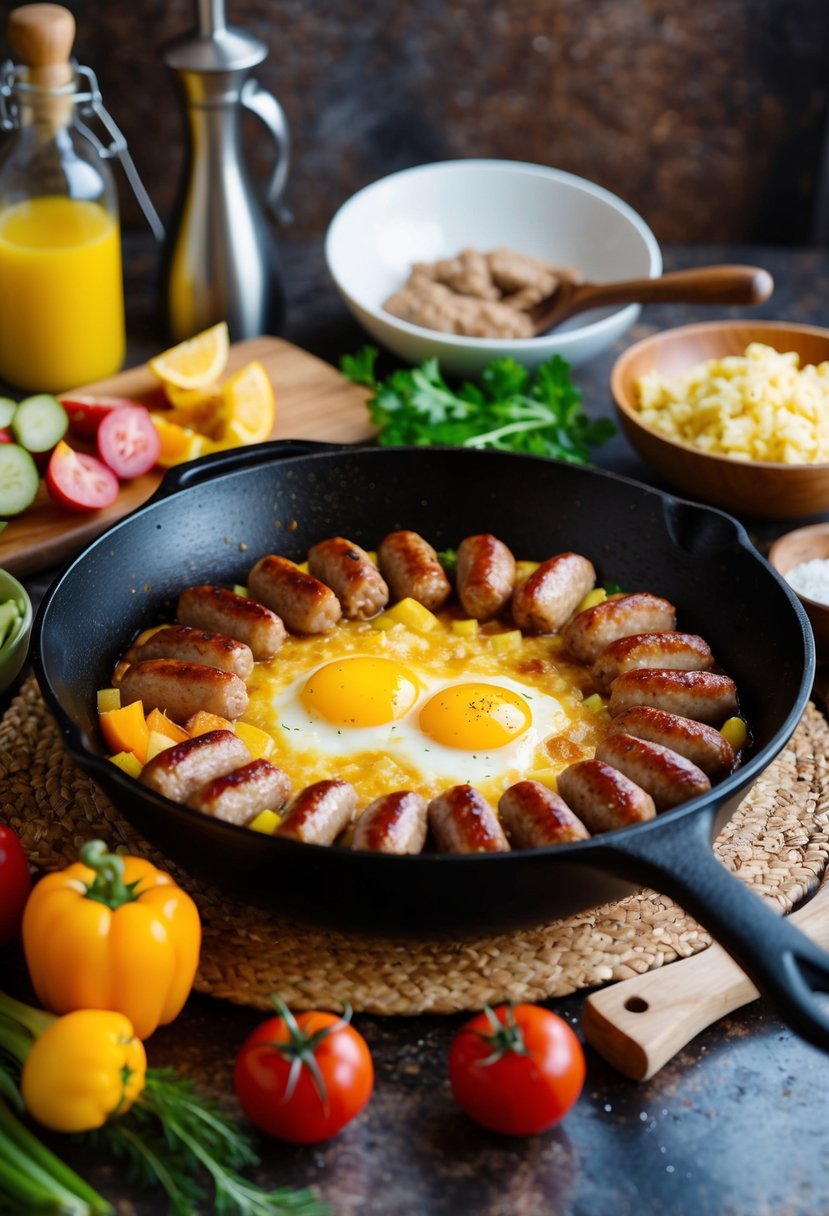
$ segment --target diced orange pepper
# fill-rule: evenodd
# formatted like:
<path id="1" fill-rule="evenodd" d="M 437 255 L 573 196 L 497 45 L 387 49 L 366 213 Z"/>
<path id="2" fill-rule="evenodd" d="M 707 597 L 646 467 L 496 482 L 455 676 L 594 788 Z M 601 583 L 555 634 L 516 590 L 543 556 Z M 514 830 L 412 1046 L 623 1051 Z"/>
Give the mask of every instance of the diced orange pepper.
<path id="1" fill-rule="evenodd" d="M 147 725 L 150 732 L 156 732 L 167 736 L 176 743 L 187 740 L 190 736 L 187 731 L 177 724 L 173 722 L 158 708 L 154 708 L 147 717 Z"/>
<path id="2" fill-rule="evenodd" d="M 185 727 L 191 738 L 214 730 L 228 730 L 233 731 L 235 725 L 230 721 L 222 717 L 200 709 L 185 722 Z"/>
<path id="3" fill-rule="evenodd" d="M 146 763 L 149 738 L 149 730 L 140 699 L 118 709 L 104 712 L 99 715 L 99 721 L 103 735 L 110 750 L 114 753 L 125 751 L 132 752 L 142 765 Z"/>

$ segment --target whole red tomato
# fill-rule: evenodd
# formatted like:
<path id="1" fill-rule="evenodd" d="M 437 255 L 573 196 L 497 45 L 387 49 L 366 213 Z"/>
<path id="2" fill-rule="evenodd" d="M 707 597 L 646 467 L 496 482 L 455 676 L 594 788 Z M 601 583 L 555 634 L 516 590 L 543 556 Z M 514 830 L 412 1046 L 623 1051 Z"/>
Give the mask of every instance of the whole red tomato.
<path id="1" fill-rule="evenodd" d="M 31 878 L 27 860 L 23 849 L 17 837 L 11 829 L 0 823 L 0 946 L 5 945 L 19 934 L 22 920 L 23 911 L 31 889 Z"/>
<path id="2" fill-rule="evenodd" d="M 293 1015 L 281 1001 L 274 999 L 280 1014 L 260 1024 L 245 1041 L 236 1059 L 234 1078 L 235 1091 L 246 1117 L 260 1130 L 279 1139 L 296 1143 L 317 1143 L 333 1137 L 365 1107 L 373 1091 L 374 1075 L 372 1058 L 364 1039 L 349 1023 L 351 1011 L 347 1008 L 342 1018 L 320 1010 Z"/>
<path id="3" fill-rule="evenodd" d="M 448 1062 L 449 1077 L 455 1100 L 472 1119 L 490 1130 L 511 1135 L 529 1135 L 543 1131 L 558 1122 L 576 1102 L 582 1090 L 586 1069 L 584 1054 L 576 1034 L 562 1018 L 539 1006 L 520 1004 L 487 1008 L 464 1025 L 451 1044 Z"/>

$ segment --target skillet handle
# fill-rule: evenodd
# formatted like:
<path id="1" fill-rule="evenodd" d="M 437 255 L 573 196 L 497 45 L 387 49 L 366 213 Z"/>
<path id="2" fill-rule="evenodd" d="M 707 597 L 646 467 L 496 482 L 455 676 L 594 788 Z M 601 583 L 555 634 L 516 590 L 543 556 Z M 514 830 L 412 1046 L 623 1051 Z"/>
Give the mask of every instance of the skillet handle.
<path id="1" fill-rule="evenodd" d="M 222 474 L 255 467 L 291 457 L 341 450 L 348 445 L 309 440 L 287 440 L 272 441 L 219 451 L 173 467 L 166 472 L 158 488 L 150 501 L 154 502 L 171 496 L 183 490 L 208 481 Z"/>
<path id="2" fill-rule="evenodd" d="M 672 819 L 654 820 L 636 833 L 620 833 L 617 839 L 605 838 L 599 847 L 600 865 L 671 896 L 691 915 L 698 919 L 752 980 L 759 992 L 775 1006 L 782 1019 L 800 1036 L 825 1051 L 829 1051 L 829 1004 L 818 999 L 816 993 L 829 993 L 829 955 L 728 871 L 711 848 L 712 825 L 716 806 Z"/>

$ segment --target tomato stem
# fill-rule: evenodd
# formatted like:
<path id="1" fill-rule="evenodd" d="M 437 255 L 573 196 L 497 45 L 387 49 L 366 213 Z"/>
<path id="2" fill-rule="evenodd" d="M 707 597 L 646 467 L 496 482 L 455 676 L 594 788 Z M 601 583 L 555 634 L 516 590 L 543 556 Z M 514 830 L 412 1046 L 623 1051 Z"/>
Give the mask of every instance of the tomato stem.
<path id="1" fill-rule="evenodd" d="M 521 1055 L 529 1055 L 521 1028 L 515 1018 L 513 1002 L 509 1002 L 506 1006 L 501 1007 L 505 1012 L 505 1021 L 500 1020 L 497 1011 L 493 1010 L 488 1004 L 484 1004 L 484 1011 L 492 1032 L 475 1031 L 474 1033 L 491 1047 L 490 1055 L 476 1062 L 480 1066 L 492 1066 L 510 1052 Z"/>
<path id="2" fill-rule="evenodd" d="M 259 1044 L 276 1049 L 291 1064 L 283 1101 L 288 1102 L 293 1095 L 303 1067 L 308 1067 L 314 1086 L 327 1114 L 329 1109 L 327 1089 L 315 1055 L 316 1049 L 322 1041 L 332 1033 L 341 1029 L 350 1022 L 353 1010 L 346 1001 L 340 1020 L 318 1030 L 309 1036 L 299 1026 L 292 1012 L 280 997 L 272 993 L 270 998 L 286 1026 L 290 1037 L 288 1042 L 271 1042 Z"/>

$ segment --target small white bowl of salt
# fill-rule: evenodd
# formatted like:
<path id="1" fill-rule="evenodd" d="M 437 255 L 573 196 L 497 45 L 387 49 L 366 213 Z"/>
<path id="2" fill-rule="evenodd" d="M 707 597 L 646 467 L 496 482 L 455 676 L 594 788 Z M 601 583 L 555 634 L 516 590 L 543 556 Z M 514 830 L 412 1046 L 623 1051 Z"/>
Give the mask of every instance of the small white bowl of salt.
<path id="1" fill-rule="evenodd" d="M 803 605 L 813 629 L 819 659 L 829 662 L 829 523 L 819 523 L 797 529 L 784 535 L 774 542 L 769 553 L 769 561 L 795 592 Z"/>

